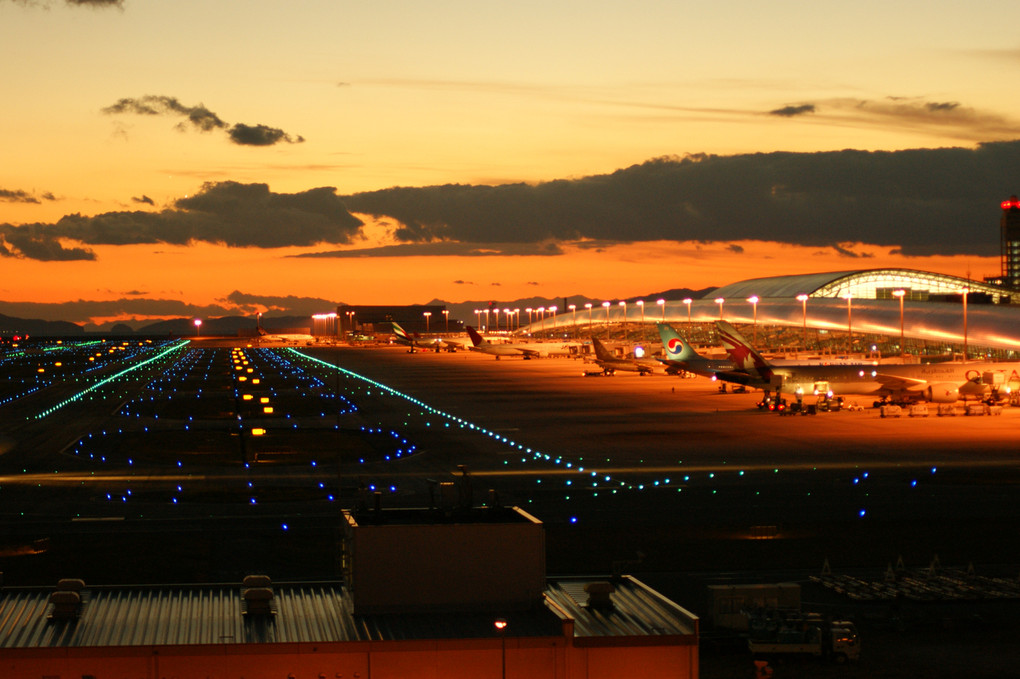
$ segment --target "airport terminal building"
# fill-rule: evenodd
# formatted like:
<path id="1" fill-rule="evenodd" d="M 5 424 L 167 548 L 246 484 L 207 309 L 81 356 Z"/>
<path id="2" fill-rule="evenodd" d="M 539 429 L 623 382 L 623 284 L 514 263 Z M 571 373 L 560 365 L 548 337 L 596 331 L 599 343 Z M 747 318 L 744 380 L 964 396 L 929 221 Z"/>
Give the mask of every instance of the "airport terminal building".
<path id="1" fill-rule="evenodd" d="M 604 323 L 607 334 L 622 325 L 632 329 L 642 320 L 646 325 L 661 321 L 695 332 L 721 318 L 739 326 L 769 326 L 788 329 L 783 342 L 787 346 L 843 343 L 842 350 L 846 352 L 848 336 L 854 339 L 854 351 L 868 350 L 863 344 L 886 340 L 886 351 L 916 350 L 922 347 L 939 353 L 990 350 L 1015 353 L 1020 345 L 1020 290 L 953 276 L 917 270 L 889 268 L 817 273 L 750 279 L 720 287 L 698 299 L 647 301 L 638 315 L 633 304 L 605 304 L 593 313 L 562 314 L 544 321 L 543 329 L 566 333 L 598 332 Z M 539 326 L 533 323 L 526 331 L 539 332 Z"/>

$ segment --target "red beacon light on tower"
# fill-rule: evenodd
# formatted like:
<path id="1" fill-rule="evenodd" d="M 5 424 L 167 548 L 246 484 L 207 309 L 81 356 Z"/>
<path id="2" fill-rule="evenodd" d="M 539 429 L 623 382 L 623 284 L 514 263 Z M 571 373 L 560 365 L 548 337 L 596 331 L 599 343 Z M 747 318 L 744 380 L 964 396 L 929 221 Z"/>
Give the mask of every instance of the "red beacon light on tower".
<path id="1" fill-rule="evenodd" d="M 1001 207 L 1004 211 L 1009 210 L 1020 210 L 1020 199 L 1015 194 L 1007 200 L 1001 202 Z"/>

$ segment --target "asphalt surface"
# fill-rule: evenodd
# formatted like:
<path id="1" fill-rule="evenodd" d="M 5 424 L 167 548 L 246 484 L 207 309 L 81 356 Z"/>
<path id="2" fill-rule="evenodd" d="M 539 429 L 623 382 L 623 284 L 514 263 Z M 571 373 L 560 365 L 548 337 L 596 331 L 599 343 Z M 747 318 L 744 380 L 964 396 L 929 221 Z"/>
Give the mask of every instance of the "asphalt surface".
<path id="1" fill-rule="evenodd" d="M 584 376 L 593 366 L 568 358 L 526 360 L 465 353 L 408 353 L 402 347 L 247 350 L 264 384 L 248 391 L 269 397 L 275 412 L 266 415 L 241 398 L 226 343 L 208 340 L 190 345 L 189 359 L 149 366 L 137 380 L 62 408 L 47 418 L 32 417 L 75 390 L 68 384 L 0 406 L 0 522 L 0 564 L 6 584 L 48 584 L 62 576 L 100 583 L 239 580 L 246 572 L 268 572 L 277 580 L 337 578 L 336 528 L 339 509 L 378 501 L 384 506 L 423 506 L 443 501 L 437 483 L 452 482 L 476 504 L 496 501 L 523 507 L 545 523 L 549 574 L 635 573 L 694 611 L 702 614 L 704 586 L 712 582 L 804 580 L 827 563 L 834 572 L 880 574 L 898 559 L 912 567 L 973 564 L 976 572 L 1020 573 L 1020 544 L 1017 540 L 1020 408 L 984 417 L 881 418 L 877 409 L 786 417 L 756 409 L 757 394 L 721 394 L 710 381 L 655 375 Z M 904 670 L 926 668 L 928 676 L 948 676 L 920 661 L 921 647 L 936 637 L 911 612 L 905 632 L 886 633 L 889 611 L 837 600 L 825 604 L 880 621 L 867 629 L 873 651 L 858 668 L 840 668 L 841 676 L 911 676 L 880 671 L 897 655 L 913 658 Z M 939 614 L 939 634 L 960 641 L 970 627 L 994 668 L 1012 662 L 1006 644 L 988 642 L 1009 625 L 974 626 L 963 621 L 1012 619 L 1015 606 L 1002 615 L 954 609 Z M 728 676 L 748 668 L 741 654 L 705 650 L 703 676 Z M 781 676 L 821 676 L 819 666 L 785 667 Z M 975 645 L 959 642 L 960 653 L 968 657 Z"/>

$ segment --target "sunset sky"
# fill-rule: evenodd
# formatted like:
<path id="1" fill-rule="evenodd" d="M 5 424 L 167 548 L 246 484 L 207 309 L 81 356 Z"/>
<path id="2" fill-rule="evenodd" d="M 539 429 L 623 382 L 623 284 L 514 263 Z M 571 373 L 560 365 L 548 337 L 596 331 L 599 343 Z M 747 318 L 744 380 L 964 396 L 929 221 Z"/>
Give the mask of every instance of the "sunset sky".
<path id="1" fill-rule="evenodd" d="M 1020 40 L 1010 26 L 1016 14 L 1013 2 L 932 3 L 686 3 L 658 1 L 430 2 L 0 0 L 0 51 L 7 66 L 0 143 L 0 313 L 86 322 L 277 310 L 281 313 L 332 303 L 395 304 L 580 295 L 618 299 L 678 287 L 699 288 L 767 275 L 899 266 L 979 277 L 998 274 L 998 202 L 1020 191 Z"/>

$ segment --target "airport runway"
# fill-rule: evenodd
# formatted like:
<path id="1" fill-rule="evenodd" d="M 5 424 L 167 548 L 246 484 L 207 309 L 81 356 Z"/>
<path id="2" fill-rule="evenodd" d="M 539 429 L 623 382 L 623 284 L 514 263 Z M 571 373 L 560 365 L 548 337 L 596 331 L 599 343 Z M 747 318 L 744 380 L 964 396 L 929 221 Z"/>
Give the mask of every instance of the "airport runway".
<path id="1" fill-rule="evenodd" d="M 550 565 L 584 570 L 577 543 L 588 543 L 592 560 L 587 569 L 598 570 L 614 559 L 627 559 L 640 550 L 647 560 L 661 555 L 663 568 L 819 567 L 824 560 L 849 566 L 881 565 L 902 555 L 927 562 L 936 552 L 945 561 L 1017 561 L 1018 547 L 1000 531 L 1020 517 L 1020 454 L 1017 444 L 1019 410 L 1007 409 L 998 417 L 880 418 L 878 410 L 783 417 L 756 409 L 757 394 L 720 394 L 709 380 L 623 374 L 610 377 L 585 377 L 580 359 L 521 360 L 470 354 L 407 353 L 396 348 L 340 352 L 340 365 L 411 395 L 451 416 L 461 417 L 561 463 L 480 458 L 472 449 L 442 451 L 449 464 L 466 463 L 479 485 L 496 487 L 506 501 L 522 504 L 548 523 L 551 533 L 571 546 L 561 553 L 550 539 Z"/>
<path id="2" fill-rule="evenodd" d="M 69 519 L 123 519 L 135 535 L 171 521 L 177 530 L 243 535 L 248 525 L 270 530 L 288 521 L 289 542 L 335 529 L 337 510 L 357 502 L 359 486 L 379 490 L 385 506 L 423 506 L 432 501 L 435 482 L 460 480 L 459 464 L 467 467 L 475 503 L 487 502 L 492 488 L 502 503 L 520 505 L 547 523 L 550 572 L 609 572 L 614 562 L 642 559 L 642 568 L 659 572 L 793 568 L 818 569 L 827 558 L 834 567 L 881 567 L 901 556 L 915 566 L 938 554 L 943 563 L 1020 563 L 1020 552 L 1010 529 L 1020 517 L 1020 452 L 1017 445 L 1019 409 L 1006 409 L 1000 417 L 881 418 L 876 409 L 789 417 L 757 410 L 758 394 L 721 394 L 710 381 L 654 375 L 583 376 L 592 367 L 577 359 L 500 359 L 472 353 L 409 353 L 400 348 L 277 349 L 273 356 L 297 362 L 322 383 L 315 391 L 281 382 L 272 387 L 277 414 L 264 420 L 271 435 L 247 439 L 247 452 L 238 450 L 238 437 L 227 429 L 234 400 L 219 396 L 181 432 L 185 410 L 195 399 L 141 399 L 118 414 L 119 403 L 60 414 L 59 427 L 39 425 L 30 433 L 31 451 L 15 445 L 0 473 L 1 506 L 13 532 L 27 539 L 68 529 Z M 314 544 L 300 562 L 279 557 L 284 577 L 329 576 L 335 571 L 334 551 Z M 342 416 L 322 415 L 319 392 L 338 388 L 357 402 L 357 411 Z M 66 444 L 90 433 L 98 438 L 96 454 L 110 457 L 101 465 L 91 464 Z M 414 454 L 391 456 L 388 431 L 414 444 Z M 214 389 L 213 378 L 191 376 L 184 383 Z M 271 540 L 262 556 L 271 563 L 278 546 Z M 239 465 L 244 454 L 259 457 L 249 468 Z M 260 368 L 270 380 L 275 369 L 267 363 Z"/>
<path id="3" fill-rule="evenodd" d="M 470 353 L 407 353 L 402 347 L 247 350 L 251 374 L 263 383 L 239 389 L 227 341 L 195 342 L 170 363 L 140 370 L 134 381 L 111 383 L 39 420 L 32 416 L 82 388 L 73 378 L 12 402 L 0 411 L 0 566 L 6 586 L 51 584 L 61 577 L 82 577 L 89 583 L 230 582 L 257 571 L 281 581 L 338 578 L 338 512 L 379 491 L 382 506 L 423 506 L 435 501 L 435 482 L 464 483 L 458 464 L 466 467 L 475 504 L 488 502 L 490 487 L 502 503 L 520 505 L 545 523 L 549 574 L 634 573 L 698 613 L 707 583 L 786 579 L 804 581 L 827 561 L 835 573 L 868 573 L 877 578 L 900 557 L 909 568 L 924 567 L 937 555 L 944 567 L 973 565 L 978 573 L 1016 577 L 1020 556 L 1015 527 L 1020 519 L 1020 409 L 1005 409 L 1001 416 L 883 419 L 875 409 L 785 417 L 756 409 L 757 394 L 721 394 L 709 380 L 629 374 L 589 377 L 580 359 L 501 359 Z M 1012 620 L 1014 607 L 979 611 L 986 623 L 972 633 L 930 634 L 927 610 L 915 612 L 909 643 L 874 626 L 858 676 L 909 676 L 920 667 L 935 677 L 942 667 L 976 667 L 970 657 L 978 648 L 986 666 L 1011 666 L 1011 642 L 989 642 L 988 620 Z M 743 656 L 703 652 L 703 677 L 730 676 L 747 668 Z M 953 665 L 928 652 L 935 638 L 942 658 L 951 647 L 959 650 Z M 787 676 L 822 676 L 816 666 L 807 665 Z M 275 412 L 259 414 L 263 396 Z M 265 436 L 251 435 L 253 426 L 265 427 Z M 911 660 L 890 672 L 896 658 Z"/>

